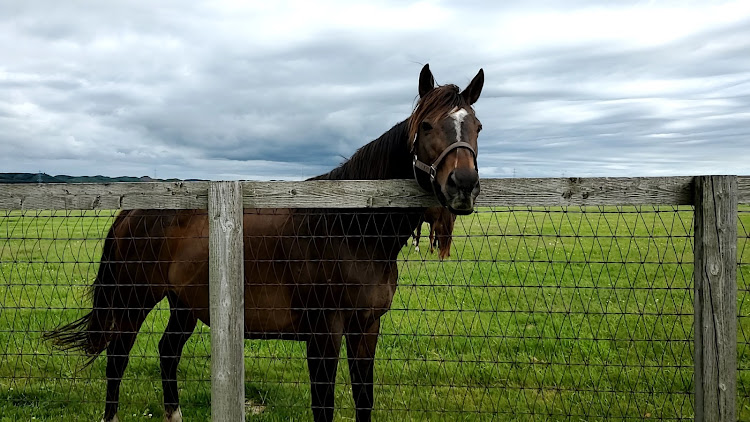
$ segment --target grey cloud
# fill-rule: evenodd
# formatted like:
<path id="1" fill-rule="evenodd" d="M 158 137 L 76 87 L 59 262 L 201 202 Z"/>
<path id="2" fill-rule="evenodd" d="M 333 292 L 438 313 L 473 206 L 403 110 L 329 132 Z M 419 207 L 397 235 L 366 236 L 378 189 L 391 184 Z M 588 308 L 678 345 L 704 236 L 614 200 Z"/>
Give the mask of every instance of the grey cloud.
<path id="1" fill-rule="evenodd" d="M 138 2 L 55 3 L 39 2 L 10 2 L 0 6 L 0 36 L 8 40 L 7 62 L 0 72 L 0 164 L 5 171 L 47 171 L 51 173 L 130 175 L 159 173 L 159 177 L 208 178 L 301 178 L 322 173 L 408 115 L 415 99 L 417 76 L 422 63 L 430 62 L 439 82 L 465 85 L 481 66 L 488 80 L 476 109 L 485 129 L 480 140 L 480 166 L 483 176 L 522 176 L 682 174 L 728 171 L 749 173 L 743 158 L 750 93 L 750 58 L 742 53 L 750 47 L 750 19 L 696 33 L 664 45 L 645 47 L 619 45 L 592 39 L 576 44 L 493 51 L 483 47 L 499 16 L 507 18 L 520 9 L 527 13 L 559 7 L 555 2 L 543 1 L 519 5 L 463 3 L 452 8 L 450 21 L 465 22 L 476 16 L 469 31 L 452 28 L 375 30 L 352 28 L 316 28 L 298 33 L 278 22 L 284 37 L 245 37 L 244 29 L 263 22 L 263 16 L 224 13 L 211 7 L 179 2 L 142 3 Z M 581 0 L 565 6 L 568 10 L 595 4 Z"/>

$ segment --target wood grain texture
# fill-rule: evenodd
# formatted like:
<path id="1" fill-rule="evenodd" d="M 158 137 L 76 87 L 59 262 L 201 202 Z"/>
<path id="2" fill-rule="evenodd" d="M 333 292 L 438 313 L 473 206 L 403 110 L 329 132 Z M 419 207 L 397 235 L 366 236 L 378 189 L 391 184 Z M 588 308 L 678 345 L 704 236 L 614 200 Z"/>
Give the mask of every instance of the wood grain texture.
<path id="1" fill-rule="evenodd" d="M 482 179 L 477 206 L 593 206 L 616 205 L 693 205 L 693 176 L 678 177 L 606 178 L 532 178 Z M 207 209 L 208 182 L 151 182 L 145 183 L 71 184 L 0 184 L 0 209 L 60 209 L 75 210 L 155 208 L 164 209 Z M 413 180 L 375 181 L 241 182 L 243 190 L 243 206 L 250 208 L 369 208 L 392 207 L 428 207 L 438 205 L 432 193 L 423 191 Z M 739 203 L 750 203 L 750 177 L 739 177 L 738 182 Z"/>
<path id="2" fill-rule="evenodd" d="M 750 204 L 750 176 L 738 176 L 737 178 L 738 192 L 738 203 L 743 204 Z"/>
<path id="3" fill-rule="evenodd" d="M 388 207 L 426 207 L 439 205 L 432 192 L 427 192 L 422 189 L 413 180 L 395 180 L 375 181 L 359 180 L 353 181 L 342 181 L 269 182 L 243 182 L 243 203 L 246 208 L 375 208 Z"/>
<path id="4" fill-rule="evenodd" d="M 71 184 L 0 184 L 0 209 L 42 209 L 51 210 L 56 209 L 75 210 L 132 209 L 206 209 L 208 182 L 146 182 L 142 183 L 93 183 Z"/>
<path id="5" fill-rule="evenodd" d="M 693 177 L 681 177 L 606 178 L 535 178 L 513 179 L 490 179 L 481 181 L 480 206 L 566 206 L 607 205 L 685 205 L 693 203 Z"/>
<path id="6" fill-rule="evenodd" d="M 737 372 L 737 281 L 736 277 L 737 263 L 737 178 L 733 176 L 705 176 L 696 178 L 695 191 L 695 238 L 694 275 L 695 279 L 694 308 L 695 315 L 694 326 L 695 331 L 694 346 L 695 382 L 695 418 L 696 422 L 713 421 L 736 422 Z"/>
<path id="7" fill-rule="evenodd" d="M 245 421 L 244 410 L 244 334 L 243 225 L 242 192 L 240 182 L 210 182 L 209 189 L 208 214 L 209 218 L 209 279 L 211 343 L 211 378 L 212 422 Z"/>
<path id="8" fill-rule="evenodd" d="M 482 179 L 477 206 L 567 206 L 590 205 L 689 205 L 693 203 L 693 177 L 659 177 L 655 178 L 628 178 Z M 320 181 L 298 182 L 243 182 L 244 207 L 267 208 L 307 207 L 356 208 L 434 206 L 438 205 L 431 192 L 425 192 L 412 180 L 393 180 L 389 181 Z"/>

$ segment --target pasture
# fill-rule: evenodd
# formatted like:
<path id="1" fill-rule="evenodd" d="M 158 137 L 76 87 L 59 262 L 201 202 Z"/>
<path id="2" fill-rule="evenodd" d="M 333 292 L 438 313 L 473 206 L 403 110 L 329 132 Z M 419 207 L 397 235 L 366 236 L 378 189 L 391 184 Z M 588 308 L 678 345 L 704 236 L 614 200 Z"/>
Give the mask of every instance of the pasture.
<path id="1" fill-rule="evenodd" d="M 409 244 L 400 257 L 400 283 L 391 311 L 384 317 L 376 364 L 374 420 L 412 421 L 683 420 L 693 418 L 692 207 L 644 207 L 492 208 L 458 219 L 450 259 L 442 262 L 428 252 L 426 226 L 419 251 Z M 82 371 L 83 356 L 58 351 L 40 339 L 43 332 L 83 315 L 90 307 L 86 289 L 95 277 L 103 239 L 115 213 L 111 212 L 23 212 L 0 213 L 0 421 L 38 420 L 47 421 L 99 420 L 104 404 L 105 378 L 103 357 Z M 245 342 L 246 409 L 249 421 L 311 420 L 308 378 L 303 343 L 258 340 Z M 162 419 L 161 386 L 157 345 L 169 315 L 164 301 L 150 315 L 139 335 L 121 390 L 121 418 L 128 421 Z M 183 354 L 178 377 L 185 421 L 210 420 L 210 329 L 200 323 Z M 750 241 L 750 209 L 740 206 L 738 283 L 740 395 L 738 413 L 740 420 L 750 420 Z M 347 366 L 340 361 L 336 394 L 336 420 L 355 420 Z"/>

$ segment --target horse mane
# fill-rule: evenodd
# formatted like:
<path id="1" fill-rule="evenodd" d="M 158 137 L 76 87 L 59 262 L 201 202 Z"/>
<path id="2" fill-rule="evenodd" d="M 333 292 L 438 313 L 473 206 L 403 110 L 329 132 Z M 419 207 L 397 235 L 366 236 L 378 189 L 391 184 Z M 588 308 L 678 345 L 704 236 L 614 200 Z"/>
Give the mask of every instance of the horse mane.
<path id="1" fill-rule="evenodd" d="M 378 138 L 358 149 L 348 160 L 329 172 L 307 180 L 378 180 L 400 178 L 405 176 L 393 172 L 393 165 L 390 161 L 399 160 L 404 162 L 398 162 L 396 166 L 411 171 L 411 163 L 407 147 L 408 119 L 397 124 Z"/>
<path id="2" fill-rule="evenodd" d="M 394 126 L 378 138 L 358 149 L 348 160 L 329 172 L 307 180 L 378 180 L 411 177 L 411 158 L 410 153 L 413 141 L 419 128 L 419 123 L 425 120 L 437 120 L 446 116 L 457 107 L 469 107 L 469 105 L 460 93 L 458 86 L 451 84 L 436 87 L 419 99 L 410 117 Z"/>

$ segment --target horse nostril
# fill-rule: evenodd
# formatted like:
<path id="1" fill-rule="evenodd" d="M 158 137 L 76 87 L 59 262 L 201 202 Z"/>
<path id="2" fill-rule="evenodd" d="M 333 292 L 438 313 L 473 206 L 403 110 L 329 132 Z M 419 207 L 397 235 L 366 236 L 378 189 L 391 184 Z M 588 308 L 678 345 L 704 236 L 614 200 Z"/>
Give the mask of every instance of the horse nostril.
<path id="1" fill-rule="evenodd" d="M 453 185 L 457 186 L 458 184 L 458 182 L 456 178 L 456 172 L 454 171 L 455 172 L 451 172 L 450 177 L 450 181 Z"/>
<path id="2" fill-rule="evenodd" d="M 473 190 L 477 186 L 479 182 L 478 174 L 475 170 L 471 169 L 457 169 L 450 173 L 450 176 L 448 180 L 448 184 L 460 190 L 469 191 Z"/>

